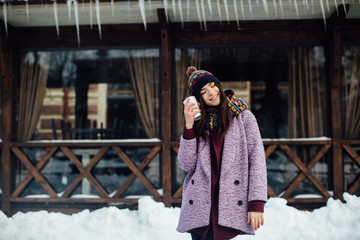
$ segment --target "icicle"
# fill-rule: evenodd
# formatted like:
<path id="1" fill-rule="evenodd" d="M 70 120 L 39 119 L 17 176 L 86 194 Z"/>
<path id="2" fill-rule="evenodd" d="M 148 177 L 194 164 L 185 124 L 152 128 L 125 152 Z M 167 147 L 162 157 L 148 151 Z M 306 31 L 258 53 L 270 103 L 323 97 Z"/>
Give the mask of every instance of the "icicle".
<path id="1" fill-rule="evenodd" d="M 80 47 L 80 36 L 79 21 L 78 3 L 77 0 L 75 0 L 74 3 L 74 9 L 75 21 L 77 34 L 78 44 Z"/>
<path id="2" fill-rule="evenodd" d="M 245 13 L 243 0 L 240 0 L 240 6 L 242 15 L 242 19 L 245 19 Z"/>
<path id="3" fill-rule="evenodd" d="M 100 5 L 99 0 L 97 0 L 95 1 L 96 5 L 95 7 L 96 9 L 96 15 L 99 31 L 99 35 L 100 39 L 102 39 L 101 26 L 100 11 Z"/>
<path id="4" fill-rule="evenodd" d="M 149 9 L 152 9 L 152 5 L 151 0 L 148 0 L 148 3 Z"/>
<path id="5" fill-rule="evenodd" d="M 4 22 L 6 33 L 6 37 L 8 37 L 8 33 L 7 18 L 7 3 L 5 2 L 3 2 L 3 12 Z"/>
<path id="6" fill-rule="evenodd" d="M 139 0 L 139 5 L 140 9 L 141 17 L 143 21 L 145 29 L 146 32 L 147 30 L 146 20 L 145 11 L 145 5 L 144 0 Z"/>
<path id="7" fill-rule="evenodd" d="M 337 0 L 334 0 L 335 8 L 336 6 L 337 16 L 339 16 L 339 12 L 338 7 Z"/>
<path id="8" fill-rule="evenodd" d="M 229 15 L 228 8 L 227 0 L 224 0 L 224 4 L 225 10 L 226 15 L 228 24 L 230 23 Z"/>
<path id="9" fill-rule="evenodd" d="M 252 0 L 248 0 L 248 4 L 250 12 L 251 18 L 252 19 L 254 19 L 252 6 L 251 1 Z"/>
<path id="10" fill-rule="evenodd" d="M 308 0 L 305 1 L 306 7 L 306 9 L 309 10 L 309 5 Z"/>
<path id="11" fill-rule="evenodd" d="M 114 0 L 111 0 L 112 16 L 113 18 L 114 16 Z"/>
<path id="12" fill-rule="evenodd" d="M 199 4 L 199 0 L 196 0 L 196 7 L 198 19 L 199 21 L 201 31 L 202 30 L 201 17 L 200 8 Z"/>
<path id="13" fill-rule="evenodd" d="M 342 0 L 342 2 L 345 14 L 347 14 L 347 10 L 346 7 L 345 2 L 346 1 Z"/>
<path id="14" fill-rule="evenodd" d="M 26 11 L 27 21 L 29 24 L 29 7 L 28 0 L 26 0 Z"/>
<path id="15" fill-rule="evenodd" d="M 238 13 L 236 1 L 234 1 L 234 7 L 235 17 L 237 25 L 238 30 L 239 28 L 239 24 Z"/>
<path id="16" fill-rule="evenodd" d="M 274 7 L 275 13 L 276 18 L 278 13 L 277 10 L 277 5 L 276 0 L 273 0 Z"/>
<path id="17" fill-rule="evenodd" d="M 212 16 L 212 11 L 211 0 L 207 0 L 207 1 L 209 8 L 210 16 Z"/>
<path id="18" fill-rule="evenodd" d="M 182 1 L 180 0 L 178 0 L 178 4 L 180 15 L 180 17 L 182 28 L 184 28 L 184 21 L 183 16 L 182 5 Z"/>
<path id="19" fill-rule="evenodd" d="M 297 17 L 297 20 L 299 20 L 299 14 L 297 2 L 298 1 L 294 0 L 294 4 Z"/>
<path id="20" fill-rule="evenodd" d="M 58 18 L 57 3 L 55 0 L 53 3 L 54 15 L 56 27 L 58 39 L 59 39 L 59 27 Z"/>
<path id="21" fill-rule="evenodd" d="M 217 0 L 217 5 L 219 17 L 220 23 L 222 23 L 221 13 L 221 9 L 220 0 Z"/>
<path id="22" fill-rule="evenodd" d="M 165 8 L 165 13 L 167 21 L 168 21 L 168 10 L 167 12 L 168 7 L 167 0 L 163 0 L 164 10 Z"/>
<path id="23" fill-rule="evenodd" d="M 90 27 L 92 30 L 93 26 L 93 5 L 92 7 L 93 1 L 91 0 L 89 2 L 89 11 L 90 23 Z"/>
<path id="24" fill-rule="evenodd" d="M 324 22 L 325 28 L 326 30 L 326 19 L 324 7 L 323 2 L 323 0 L 320 0 L 320 4 L 322 12 Z"/>
<path id="25" fill-rule="evenodd" d="M 330 1 L 326 0 L 327 9 L 330 15 L 330 9 L 329 2 Z"/>
<path id="26" fill-rule="evenodd" d="M 265 11 L 267 15 L 267 18 L 269 18 L 269 14 L 268 9 L 267 0 L 263 0 L 264 8 Z"/>
<path id="27" fill-rule="evenodd" d="M 303 5 L 305 11 L 306 8 L 306 0 L 303 0 Z"/>
<path id="28" fill-rule="evenodd" d="M 67 0 L 68 14 L 69 22 L 71 22 L 71 10 L 72 0 Z"/>
<path id="29" fill-rule="evenodd" d="M 201 0 L 201 8 L 203 17 L 204 27 L 205 31 L 207 31 L 206 21 L 206 17 L 205 10 L 204 0 Z"/>
<path id="30" fill-rule="evenodd" d="M 176 4 L 175 0 L 172 0 L 172 5 L 174 18 L 176 18 Z M 138 1 L 140 2 L 141 0 Z"/>
<path id="31" fill-rule="evenodd" d="M 284 12 L 282 0 L 279 0 L 280 9 L 281 13 L 281 14 L 282 19 L 284 16 Z"/>

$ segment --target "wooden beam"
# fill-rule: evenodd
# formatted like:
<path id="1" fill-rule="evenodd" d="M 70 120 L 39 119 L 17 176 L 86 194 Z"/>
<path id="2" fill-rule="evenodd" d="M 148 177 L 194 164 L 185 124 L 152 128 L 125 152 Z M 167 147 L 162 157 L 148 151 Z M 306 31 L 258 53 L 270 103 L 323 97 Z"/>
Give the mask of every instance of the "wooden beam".
<path id="1" fill-rule="evenodd" d="M 133 172 L 125 181 L 121 186 L 116 192 L 113 197 L 114 198 L 120 198 L 122 194 L 126 191 L 135 180 L 137 177 Z M 145 168 L 147 166 L 160 150 L 162 148 L 159 146 L 155 146 L 140 164 L 139 163 L 138 170 L 142 172 Z"/>
<path id="2" fill-rule="evenodd" d="M 11 195 L 11 197 L 18 197 L 20 194 L 28 185 L 34 177 L 31 173 L 29 173 L 26 178 L 22 181 L 16 189 Z M 42 160 L 38 163 L 37 164 L 35 168 L 37 172 L 40 172 L 45 166 L 51 158 L 58 148 L 56 147 L 52 147 L 51 149 Z"/>
<path id="3" fill-rule="evenodd" d="M 90 172 L 87 168 L 83 166 L 83 165 L 78 159 L 72 152 L 69 148 L 65 147 L 61 147 L 61 149 L 70 160 L 76 167 L 80 172 L 80 173 L 84 178 L 85 176 L 94 188 L 100 195 L 101 197 L 105 198 L 109 197 L 108 194 L 98 181 Z M 101 148 L 98 153 L 93 159 L 94 165 L 90 166 L 92 167 L 97 164 L 95 163 L 100 160 L 100 156 L 99 158 L 95 157 L 99 154 L 101 155 L 105 153 L 107 149 Z"/>
<path id="4" fill-rule="evenodd" d="M 2 149 L 2 196 L 1 209 L 5 214 L 10 215 L 11 213 L 11 207 L 9 199 L 14 185 L 12 174 L 12 166 L 10 145 L 13 135 L 12 128 L 13 130 L 13 103 L 14 95 L 13 86 L 14 82 L 13 75 L 13 61 L 14 55 L 13 40 L 12 29 L 9 25 L 7 34 L 4 23 L 1 19 L 0 22 L 0 65 L 1 79 L 0 81 L 2 85 L 1 91 L 2 103 L 2 118 L 1 125 Z"/>
<path id="5" fill-rule="evenodd" d="M 12 150 L 13 153 L 17 156 L 20 161 L 33 176 L 38 182 L 42 187 L 42 188 L 46 190 L 46 191 L 51 197 L 56 198 L 58 197 L 56 193 L 52 187 L 50 185 L 49 181 L 38 171 L 36 167 L 34 167 L 27 157 L 19 148 L 13 147 Z"/>
<path id="6" fill-rule="evenodd" d="M 171 207 L 172 191 L 172 169 L 171 146 L 171 131 L 172 133 L 171 124 L 171 101 L 171 86 L 172 80 L 171 76 L 172 70 L 172 50 L 171 46 L 172 40 L 170 30 L 170 26 L 166 23 L 165 9 L 158 9 L 158 18 L 163 22 L 160 22 L 160 26 L 162 26 L 160 33 L 161 43 L 161 73 L 160 77 L 162 89 L 161 87 L 161 128 L 162 150 L 162 175 L 163 197 L 163 201 L 166 207 Z"/>
<path id="7" fill-rule="evenodd" d="M 324 197 L 328 198 L 331 197 L 331 196 L 322 184 L 315 178 L 311 172 L 304 164 L 290 149 L 287 145 L 280 145 L 280 147 L 289 157 L 293 162 L 301 171 L 313 184 L 321 193 Z"/>
<path id="8" fill-rule="evenodd" d="M 343 166 L 342 145 L 341 141 L 342 137 L 342 129 L 341 112 L 341 78 L 340 74 L 341 64 L 341 25 L 345 20 L 346 12 L 348 12 L 349 6 L 347 4 L 347 11 L 340 7 L 338 8 L 339 16 L 334 13 L 329 19 L 328 23 L 329 33 L 329 43 L 328 47 L 329 61 L 329 79 L 330 83 L 331 105 L 330 109 L 331 113 L 331 124 L 333 144 L 333 178 L 334 198 L 343 200 L 342 195 L 344 191 L 343 180 L 344 175 L 343 172 Z"/>
<path id="9" fill-rule="evenodd" d="M 76 188 L 80 183 L 83 178 L 84 178 L 84 174 L 78 174 L 78 176 L 71 182 L 64 191 L 61 197 L 61 198 L 65 198 L 71 195 L 71 194 Z M 100 161 L 104 154 L 108 151 L 109 147 L 102 147 L 91 160 L 88 165 L 84 168 L 89 172 L 91 172 L 92 168 L 96 166 L 96 164 Z M 106 190 L 101 190 L 99 191 L 103 192 Z M 105 196 L 108 194 L 104 195 Z"/>
<path id="10" fill-rule="evenodd" d="M 149 180 L 142 172 L 125 153 L 121 148 L 117 147 L 113 147 L 112 149 L 117 153 L 119 157 L 129 168 L 144 185 L 154 197 L 159 198 L 161 198 L 160 194 L 157 191 L 155 187 Z"/>
<path id="11" fill-rule="evenodd" d="M 14 44 L 18 50 L 22 50 L 37 49 L 41 50 L 48 49 L 69 48 L 74 49 L 108 47 L 117 47 L 121 46 L 125 47 L 138 46 L 160 46 L 160 40 L 158 36 L 159 31 L 158 24 L 147 24 L 147 29 L 146 33 L 142 24 L 124 24 L 122 25 L 102 25 L 102 39 L 99 38 L 98 29 L 94 26 L 92 29 L 88 26 L 80 26 L 81 45 L 79 46 L 77 38 L 75 26 L 60 26 L 60 33 L 58 37 L 55 27 L 21 27 L 15 28 L 14 39 Z"/>
<path id="12" fill-rule="evenodd" d="M 218 32 L 196 32 L 198 33 L 191 32 L 174 32 L 174 45 L 219 45 L 250 44 L 324 44 L 327 40 L 327 36 L 324 31 L 311 29 L 310 30 L 305 29 L 301 30 L 248 30 L 240 31 Z"/>

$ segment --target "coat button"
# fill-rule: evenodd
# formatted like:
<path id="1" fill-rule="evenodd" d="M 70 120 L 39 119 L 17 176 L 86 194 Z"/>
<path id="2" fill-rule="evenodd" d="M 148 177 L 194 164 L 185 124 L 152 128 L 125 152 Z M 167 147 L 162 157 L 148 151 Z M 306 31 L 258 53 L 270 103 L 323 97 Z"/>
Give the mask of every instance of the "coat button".
<path id="1" fill-rule="evenodd" d="M 239 180 L 235 180 L 234 183 L 235 185 L 239 185 Z"/>
<path id="2" fill-rule="evenodd" d="M 240 200 L 239 202 L 238 200 L 238 205 L 241 206 L 242 206 L 243 202 Z"/>
<path id="3" fill-rule="evenodd" d="M 193 204 L 193 200 L 189 200 L 189 204 L 192 205 Z"/>
<path id="4" fill-rule="evenodd" d="M 191 183 L 192 184 L 194 184 L 194 180 L 192 178 Z"/>

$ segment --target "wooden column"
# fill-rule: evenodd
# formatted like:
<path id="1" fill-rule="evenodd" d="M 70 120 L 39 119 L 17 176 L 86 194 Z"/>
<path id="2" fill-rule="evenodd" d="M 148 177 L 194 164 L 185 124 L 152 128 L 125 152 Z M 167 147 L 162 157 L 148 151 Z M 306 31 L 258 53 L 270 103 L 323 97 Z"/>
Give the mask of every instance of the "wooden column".
<path id="1" fill-rule="evenodd" d="M 13 180 L 12 173 L 13 173 L 10 149 L 10 144 L 12 140 L 13 106 L 13 49 L 11 45 L 11 36 L 10 31 L 7 35 L 4 25 L 4 21 L 0 21 L 0 56 L 1 78 L 2 90 L 1 94 L 2 100 L 2 139 L 3 143 L 2 150 L 2 204 L 1 208 L 3 212 L 9 216 L 11 213 L 11 208 L 9 199 L 11 194 L 11 190 L 13 185 L 12 178 Z"/>
<path id="2" fill-rule="evenodd" d="M 163 196 L 163 201 L 166 207 L 171 207 L 172 190 L 172 186 L 171 179 L 172 181 L 171 152 L 171 131 L 172 133 L 171 124 L 171 71 L 172 67 L 171 64 L 172 60 L 171 55 L 171 39 L 169 31 L 169 25 L 167 21 L 164 9 L 158 9 L 158 14 L 160 26 L 161 40 L 161 60 L 160 58 L 161 66 L 161 100 L 161 127 L 162 149 L 162 174 Z"/>
<path id="3" fill-rule="evenodd" d="M 349 5 L 347 5 L 347 11 L 345 12 L 342 5 L 338 8 L 339 14 L 338 16 L 336 11 L 329 19 L 328 23 L 329 29 L 329 74 L 330 82 L 331 104 L 331 124 L 333 144 L 333 176 L 334 198 L 341 199 L 344 191 L 343 172 L 342 139 L 341 102 L 341 78 L 340 74 L 341 64 L 341 24 L 344 23 L 346 14 L 349 9 Z"/>

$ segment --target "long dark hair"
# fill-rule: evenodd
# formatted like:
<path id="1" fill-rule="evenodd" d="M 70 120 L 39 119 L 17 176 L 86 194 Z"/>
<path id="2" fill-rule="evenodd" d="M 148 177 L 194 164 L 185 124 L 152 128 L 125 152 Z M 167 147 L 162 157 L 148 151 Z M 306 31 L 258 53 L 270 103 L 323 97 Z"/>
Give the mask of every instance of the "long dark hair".
<path id="1" fill-rule="evenodd" d="M 215 107 L 217 112 L 218 118 L 217 123 L 219 124 L 211 131 L 214 131 L 214 134 L 223 138 L 227 132 L 230 127 L 230 125 L 232 120 L 232 116 L 230 108 L 228 104 L 228 101 L 226 96 L 221 86 L 217 83 L 214 84 L 219 88 L 220 101 L 219 105 Z M 198 141 L 200 136 L 202 139 L 206 140 L 208 134 L 206 130 L 207 119 L 206 115 L 206 109 L 211 108 L 205 104 L 201 95 L 200 95 L 199 99 L 201 112 L 201 118 L 199 121 L 195 122 L 194 128 L 194 132 L 197 139 Z"/>

